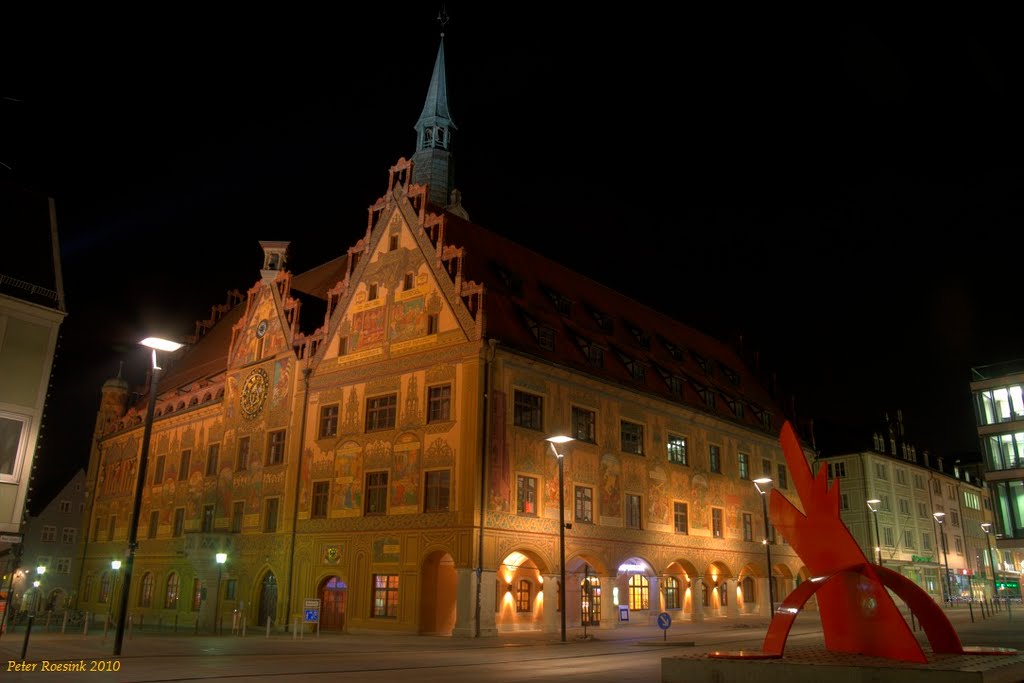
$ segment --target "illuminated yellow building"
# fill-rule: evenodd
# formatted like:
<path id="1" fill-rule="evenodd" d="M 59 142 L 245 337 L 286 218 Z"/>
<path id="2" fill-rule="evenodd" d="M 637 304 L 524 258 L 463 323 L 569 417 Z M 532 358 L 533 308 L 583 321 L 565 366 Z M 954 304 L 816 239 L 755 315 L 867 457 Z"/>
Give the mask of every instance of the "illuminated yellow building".
<path id="1" fill-rule="evenodd" d="M 320 628 L 484 636 L 522 629 L 559 630 L 559 499 L 564 498 L 567 622 L 605 628 L 649 622 L 662 610 L 681 620 L 769 613 L 762 500 L 751 480 L 767 475 L 794 500 L 777 437 L 783 418 L 780 408 L 738 355 L 711 338 L 470 222 L 451 183 L 450 146 L 455 127 L 448 112 L 442 45 L 417 131 L 417 153 L 391 167 L 385 194 L 370 208 L 366 230 L 345 255 L 296 276 L 286 270 L 287 242 L 263 242 L 264 264 L 256 284 L 215 309 L 191 343 L 170 362 L 159 386 L 128 609 L 136 623 L 211 627 L 216 619 L 244 615 L 249 626 L 284 625 L 305 617 L 306 599 L 321 599 Z M 93 495 L 80 607 L 104 611 L 113 593 L 108 561 L 124 554 L 147 396 L 130 405 L 128 388 L 115 380 L 105 385 L 88 477 Z M 807 574 L 788 545 L 773 537 L 771 549 L 778 601 Z M 575 438 L 558 448 L 565 458 L 565 488 L 559 492 L 557 462 L 547 438 L 559 432 Z M 213 557 L 219 551 L 229 555 L 221 573 Z"/>

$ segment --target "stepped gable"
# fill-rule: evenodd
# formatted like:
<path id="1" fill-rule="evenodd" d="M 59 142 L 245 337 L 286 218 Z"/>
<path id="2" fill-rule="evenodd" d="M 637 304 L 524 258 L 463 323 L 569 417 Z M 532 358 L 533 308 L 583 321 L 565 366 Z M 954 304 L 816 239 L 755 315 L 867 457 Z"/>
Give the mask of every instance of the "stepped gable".
<path id="1" fill-rule="evenodd" d="M 717 340 L 563 266 L 553 260 L 450 213 L 444 213 L 443 243 L 465 249 L 462 278 L 482 283 L 485 289 L 486 336 L 523 352 L 705 411 L 757 428 L 775 430 L 784 412 L 737 354 Z M 594 363 L 589 355 L 589 345 L 598 346 L 604 362 Z M 545 326 L 554 332 L 553 344 L 541 343 Z M 765 410 L 775 416 L 775 425 L 767 427 L 762 415 Z"/>

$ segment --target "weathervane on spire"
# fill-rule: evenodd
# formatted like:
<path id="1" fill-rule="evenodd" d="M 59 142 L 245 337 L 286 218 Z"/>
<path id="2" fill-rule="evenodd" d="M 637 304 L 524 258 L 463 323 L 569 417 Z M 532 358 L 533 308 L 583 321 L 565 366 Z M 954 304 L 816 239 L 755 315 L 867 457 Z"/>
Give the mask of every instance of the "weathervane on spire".
<path id="1" fill-rule="evenodd" d="M 444 31 L 447 24 L 449 23 L 450 19 L 446 12 L 445 6 L 442 6 L 442 9 L 438 15 L 437 20 L 441 27 L 441 37 L 443 38 L 445 35 Z"/>

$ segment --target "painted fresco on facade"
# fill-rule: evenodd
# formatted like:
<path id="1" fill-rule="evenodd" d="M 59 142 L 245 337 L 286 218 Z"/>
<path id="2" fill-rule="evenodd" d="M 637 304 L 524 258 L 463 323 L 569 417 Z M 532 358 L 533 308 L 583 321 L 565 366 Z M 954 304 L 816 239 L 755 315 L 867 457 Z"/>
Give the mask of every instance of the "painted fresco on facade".
<path id="1" fill-rule="evenodd" d="M 283 346 L 280 329 L 277 323 L 277 312 L 269 289 L 264 289 L 257 295 L 257 300 L 251 312 L 246 325 L 236 337 L 237 341 L 233 356 L 233 364 L 237 366 L 247 364 L 257 360 L 258 349 L 262 347 L 264 355 L 270 351 L 277 351 L 278 345 Z M 262 320 L 268 320 L 269 334 L 257 338 L 257 328 Z"/>
<path id="2" fill-rule="evenodd" d="M 333 507 L 343 516 L 356 516 L 361 513 L 362 497 L 361 478 L 362 474 L 361 459 L 362 448 L 356 442 L 347 442 L 338 449 L 335 459 L 335 482 Z"/>
<path id="3" fill-rule="evenodd" d="M 275 409 L 284 403 L 287 398 L 290 387 L 290 382 L 291 370 L 293 363 L 291 359 L 285 359 L 274 363 L 273 374 L 271 400 L 271 410 Z"/>
<path id="4" fill-rule="evenodd" d="M 489 504 L 492 511 L 508 513 L 510 507 L 510 486 L 511 466 L 506 447 L 506 427 L 504 419 L 506 398 L 504 392 L 498 390 L 491 392 L 491 424 L 490 454 L 491 460 L 489 490 Z"/>
<path id="5" fill-rule="evenodd" d="M 354 312 L 350 315 L 351 323 L 351 330 L 349 334 L 349 347 L 352 352 L 357 351 L 382 344 L 385 336 L 385 307 L 381 305 L 376 305 L 371 308 Z"/>
<path id="6" fill-rule="evenodd" d="M 621 468 L 618 460 L 613 454 L 606 454 L 602 456 L 600 464 L 601 478 L 600 508 L 602 515 L 612 517 L 620 517 L 622 513 L 621 482 Z"/>
<path id="7" fill-rule="evenodd" d="M 649 473 L 647 495 L 649 501 L 647 513 L 650 522 L 658 524 L 665 524 L 669 522 L 669 511 L 671 506 L 669 496 L 666 490 L 668 484 L 667 477 L 663 469 L 659 467 L 652 467 Z"/>
<path id="8" fill-rule="evenodd" d="M 706 529 L 710 527 L 710 514 L 707 509 L 709 503 L 708 499 L 709 485 L 707 476 L 701 471 L 696 471 L 691 478 L 689 523 L 691 528 Z"/>
<path id="9" fill-rule="evenodd" d="M 401 553 L 401 545 L 399 539 L 390 536 L 376 539 L 373 544 L 373 561 L 377 563 L 395 563 L 399 562 Z"/>
<path id="10" fill-rule="evenodd" d="M 412 513 L 419 512 L 419 491 L 421 450 L 420 443 L 412 437 L 406 437 L 409 441 L 401 441 L 394 446 L 393 465 L 391 476 L 390 512 L 395 514 Z"/>
<path id="11" fill-rule="evenodd" d="M 420 296 L 413 298 L 396 301 L 390 306 L 389 315 L 389 338 L 393 341 L 405 341 L 422 335 L 426 329 L 426 318 L 424 298 Z"/>

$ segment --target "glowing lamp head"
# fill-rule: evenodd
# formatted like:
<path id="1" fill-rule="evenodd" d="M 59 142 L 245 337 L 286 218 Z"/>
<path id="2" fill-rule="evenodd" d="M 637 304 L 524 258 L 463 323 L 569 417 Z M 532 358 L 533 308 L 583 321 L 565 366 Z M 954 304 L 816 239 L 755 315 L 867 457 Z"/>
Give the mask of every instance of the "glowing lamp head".
<path id="1" fill-rule="evenodd" d="M 216 562 L 221 565 L 225 563 L 227 558 L 227 554 L 222 552 L 216 554 Z"/>

